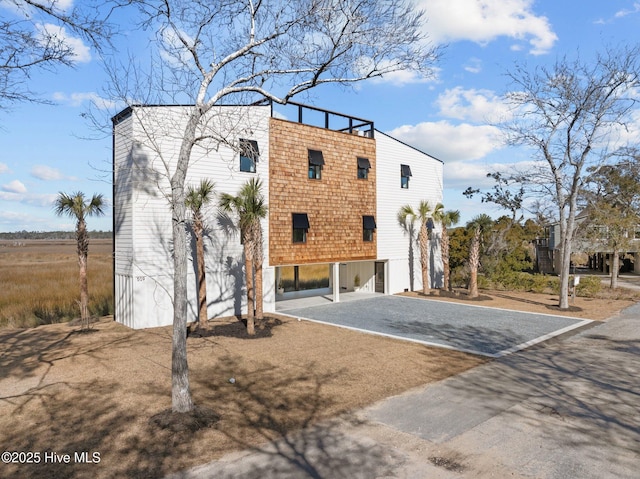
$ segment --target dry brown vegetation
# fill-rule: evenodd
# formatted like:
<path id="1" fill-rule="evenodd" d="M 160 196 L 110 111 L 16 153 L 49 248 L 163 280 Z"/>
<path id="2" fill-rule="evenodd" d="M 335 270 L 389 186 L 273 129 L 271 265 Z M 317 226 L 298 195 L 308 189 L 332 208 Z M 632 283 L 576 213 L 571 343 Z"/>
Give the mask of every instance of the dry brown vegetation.
<path id="1" fill-rule="evenodd" d="M 248 338 L 243 323 L 234 318 L 213 319 L 204 337 L 189 337 L 188 348 L 192 392 L 197 405 L 213 412 L 218 419 L 211 427 L 178 431 L 159 428 L 152 420 L 171 405 L 171 327 L 134 331 L 114 322 L 112 317 L 101 318 L 90 332 L 80 332 L 76 322 L 47 325 L 29 329 L 0 329 L 0 450 L 11 451 L 70 454 L 71 464 L 0 464 L 0 478 L 17 479 L 27 477 L 50 478 L 154 478 L 215 459 L 231 451 L 255 447 L 314 425 L 320 421 L 366 406 L 376 401 L 461 372 L 487 361 L 467 354 L 384 338 L 319 324 L 273 315 L 257 325 L 256 337 Z M 4 273 L 22 266 L 49 270 L 50 276 L 33 289 L 11 297 L 19 303 L 41 296 L 49 283 L 68 288 L 71 304 L 77 296 L 77 269 L 73 242 L 19 252 L 0 252 L 3 286 L 0 295 L 7 295 Z M 483 290 L 473 304 L 556 314 L 557 295 Z M 570 315 L 602 320 L 633 303 L 632 299 L 606 298 L 577 298 Z M 101 247 L 92 242 L 89 269 L 105 276 L 89 283 L 96 292 L 99 281 L 111 287 L 110 243 Z M 74 453 L 99 453 L 99 464 L 76 464 Z M 452 295 L 429 298 L 467 302 L 464 294 Z M 330 427 L 323 440 L 332 440 Z"/>
<path id="2" fill-rule="evenodd" d="M 211 321 L 211 335 L 187 339 L 192 392 L 197 405 L 212 411 L 221 418 L 210 429 L 171 431 L 158 428 L 151 419 L 171 405 L 171 327 L 133 331 L 106 318 L 94 325 L 93 332 L 83 333 L 69 323 L 42 326 L 32 330 L 0 330 L 0 448 L 4 451 L 54 451 L 62 455 L 85 451 L 100 453 L 100 464 L 0 464 L 0 478 L 157 478 L 174 471 L 208 462 L 234 450 L 258 446 L 337 415 L 418 386 L 464 371 L 486 361 L 471 355 L 384 338 L 280 316 L 272 316 L 257 325 L 256 338 L 248 338 L 244 325 L 235 318 Z M 324 440 L 332 441 L 330 430 Z"/>
<path id="3" fill-rule="evenodd" d="M 21 240 L 21 241 L 0 241 L 0 327 L 32 327 L 40 324 L 57 323 L 79 317 L 79 290 L 76 245 L 75 240 Z M 91 240 L 89 248 L 88 278 L 90 299 L 89 307 L 90 315 L 101 316 L 113 313 L 112 246 L 111 240 Z"/>

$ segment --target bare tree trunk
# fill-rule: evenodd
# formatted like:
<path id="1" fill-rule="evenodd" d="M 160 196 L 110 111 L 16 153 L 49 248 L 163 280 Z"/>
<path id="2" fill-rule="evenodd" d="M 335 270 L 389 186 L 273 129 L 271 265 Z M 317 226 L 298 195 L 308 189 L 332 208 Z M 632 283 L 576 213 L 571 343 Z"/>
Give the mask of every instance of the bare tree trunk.
<path id="1" fill-rule="evenodd" d="M 569 282 L 571 259 L 571 253 L 572 249 L 571 238 L 573 235 L 573 229 L 567 224 L 564 229 L 564 234 L 561 235 L 562 239 L 560 275 L 560 283 L 559 306 L 560 309 L 569 309 Z"/>
<path id="2" fill-rule="evenodd" d="M 174 204 L 173 232 L 174 252 L 174 313 L 172 347 L 172 412 L 183 413 L 193 410 L 193 402 L 190 389 L 187 355 L 187 287 L 186 282 L 187 274 L 185 212 L 184 204 L 180 205 Z"/>
<path id="3" fill-rule="evenodd" d="M 480 242 L 480 236 L 481 232 L 479 228 L 475 230 L 471 245 L 469 258 L 470 274 L 469 290 L 468 297 L 474 298 L 478 296 L 478 285 L 477 278 L 479 262 Z"/>
<path id="4" fill-rule="evenodd" d="M 187 357 L 187 321 L 188 317 L 187 294 L 187 271 L 188 267 L 187 246 L 186 211 L 184 186 L 189 160 L 194 143 L 195 131 L 200 119 L 201 112 L 195 107 L 185 129 L 184 136 L 175 173 L 171 179 L 172 232 L 174 269 L 173 274 L 174 291 L 173 300 L 172 374 L 172 412 L 183 413 L 192 411 L 194 406 L 190 389 L 189 372 Z"/>
<path id="5" fill-rule="evenodd" d="M 620 267 L 619 263 L 620 253 L 618 249 L 614 249 L 612 255 L 611 278 L 610 285 L 611 289 L 616 289 L 618 285 L 618 274 Z"/>
<path id="6" fill-rule="evenodd" d="M 422 223 L 419 233 L 419 242 L 422 277 L 423 290 L 423 294 L 430 294 L 429 261 L 429 244 L 428 231 L 426 225 Z"/>

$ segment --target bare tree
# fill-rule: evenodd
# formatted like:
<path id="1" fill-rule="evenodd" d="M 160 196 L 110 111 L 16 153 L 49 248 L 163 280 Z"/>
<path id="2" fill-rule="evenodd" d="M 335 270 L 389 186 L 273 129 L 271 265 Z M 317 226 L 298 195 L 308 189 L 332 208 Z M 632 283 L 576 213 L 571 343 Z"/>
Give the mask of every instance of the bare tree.
<path id="1" fill-rule="evenodd" d="M 4 0 L 2 8 L 2 15 L 0 19 L 0 108 L 6 108 L 12 103 L 20 101 L 43 101 L 29 86 L 30 80 L 35 72 L 44 70 L 53 71 L 60 66 L 73 67 L 78 59 L 78 50 L 73 37 L 86 43 L 86 48 L 93 48 L 99 51 L 108 46 L 114 28 L 109 19 L 113 9 L 117 7 L 117 1 L 94 0 L 79 2 L 70 6 L 67 2 L 36 0 Z"/>
<path id="2" fill-rule="evenodd" d="M 175 164 L 167 174 L 170 182 L 170 205 L 172 220 L 174 292 L 172 387 L 172 409 L 176 412 L 190 411 L 193 407 L 189 384 L 186 350 L 187 294 L 187 254 L 185 238 L 185 180 L 194 148 L 205 139 L 239 148 L 227 135 L 228 131 L 203 127 L 218 106 L 231 103 L 245 105 L 263 99 L 283 104 L 295 96 L 323 84 L 336 83 L 345 85 L 399 71 L 411 71 L 428 75 L 438 52 L 428 45 L 420 32 L 423 18 L 409 0 L 301 0 L 293 2 L 278 0 L 252 0 L 190 1 L 158 0 L 141 3 L 142 26 L 155 33 L 156 53 L 146 65 L 127 62 L 125 66 L 110 67 L 115 96 L 131 105 L 138 103 L 172 103 L 189 104 Z"/>
<path id="3" fill-rule="evenodd" d="M 569 308 L 568 291 L 572 245 L 576 228 L 576 217 L 579 196 L 583 186 L 583 177 L 587 167 L 598 163 L 613 144 L 621 141 L 621 133 L 637 100 L 633 90 L 638 86 L 639 70 L 638 55 L 640 48 L 635 46 L 618 49 L 608 49 L 598 55 L 591 61 L 560 59 L 550 68 L 540 67 L 530 71 L 518 65 L 509 75 L 514 85 L 513 92 L 507 96 L 516 110 L 514 120 L 504 127 L 510 144 L 532 148 L 537 161 L 525 171 L 516 172 L 508 177 L 509 182 L 522 185 L 527 196 L 552 202 L 560 230 L 560 287 L 559 308 Z"/>

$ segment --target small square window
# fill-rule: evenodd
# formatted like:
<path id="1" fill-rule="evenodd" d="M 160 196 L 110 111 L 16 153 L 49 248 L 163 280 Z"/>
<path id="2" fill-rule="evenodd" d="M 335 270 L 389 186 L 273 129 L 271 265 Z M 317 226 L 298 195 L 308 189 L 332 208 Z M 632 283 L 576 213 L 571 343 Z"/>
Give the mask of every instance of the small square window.
<path id="1" fill-rule="evenodd" d="M 257 141 L 253 140 L 240 139 L 239 143 L 240 149 L 240 171 L 245 172 L 256 173 L 256 163 L 259 157 L 259 151 Z"/>
<path id="2" fill-rule="evenodd" d="M 323 165 L 325 164 L 323 156 L 322 151 L 314 150 L 308 150 L 308 179 L 321 179 L 321 174 Z"/>
<path id="3" fill-rule="evenodd" d="M 412 175 L 409 165 L 401 165 L 401 188 L 406 189 L 410 188 L 409 187 L 409 179 Z"/>
<path id="4" fill-rule="evenodd" d="M 363 218 L 363 241 L 368 242 L 373 241 L 373 236 L 375 228 L 376 230 L 376 225 L 374 216 L 364 215 Z"/>
<path id="5" fill-rule="evenodd" d="M 369 170 L 371 167 L 370 161 L 366 158 L 362 158 L 358 157 L 357 160 L 357 178 L 360 179 L 367 179 Z"/>
<path id="6" fill-rule="evenodd" d="M 292 213 L 292 224 L 293 228 L 292 233 L 292 239 L 293 243 L 306 243 L 307 232 L 309 228 L 309 222 L 308 217 L 306 213 Z"/>

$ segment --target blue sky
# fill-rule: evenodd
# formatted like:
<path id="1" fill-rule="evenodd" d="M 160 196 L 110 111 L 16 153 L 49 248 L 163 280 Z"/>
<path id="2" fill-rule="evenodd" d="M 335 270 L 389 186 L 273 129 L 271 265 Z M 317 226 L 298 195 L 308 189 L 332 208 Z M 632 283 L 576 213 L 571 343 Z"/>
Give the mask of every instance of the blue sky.
<path id="1" fill-rule="evenodd" d="M 618 45 L 640 41 L 640 1 L 626 0 L 595 1 L 591 0 L 413 0 L 426 10 L 428 21 L 425 28 L 433 43 L 446 46 L 436 68 L 437 75 L 429 80 L 403 75 L 362 83 L 352 89 L 324 87 L 314 92 L 310 101 L 317 106 L 373 120 L 376 127 L 444 161 L 445 208 L 461 210 L 462 224 L 483 211 L 495 217 L 504 213 L 475 199 L 466 199 L 461 192 L 469 186 L 488 188 L 492 185 L 485 177 L 487 172 L 502 164 L 528 160 L 528 152 L 501 145 L 498 132 L 490 123 L 504 108 L 500 98 L 509 88 L 505 74 L 518 61 L 531 67 L 552 63 L 561 55 L 575 56 L 578 50 L 582 58 L 588 58 L 605 45 Z M 77 40 L 77 67 L 33 76 L 30 87 L 55 105 L 20 104 L 0 114 L 0 231 L 28 231 L 72 230 L 75 224 L 67 218 L 58 218 L 53 214 L 52 203 L 58 192 L 100 193 L 111 200 L 111 137 L 95 139 L 96 133 L 82 116 L 90 100 L 98 101 L 106 79 L 98 56 Z M 103 218 L 89 218 L 89 229 L 111 230 L 111 212 Z M 9 14 L 0 0 L 0 15 Z"/>

